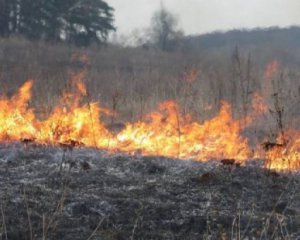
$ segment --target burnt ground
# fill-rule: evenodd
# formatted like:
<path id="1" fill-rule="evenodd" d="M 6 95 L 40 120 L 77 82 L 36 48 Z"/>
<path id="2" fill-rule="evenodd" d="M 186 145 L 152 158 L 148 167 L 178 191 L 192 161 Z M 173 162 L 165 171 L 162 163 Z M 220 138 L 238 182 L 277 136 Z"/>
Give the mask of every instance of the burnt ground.
<path id="1" fill-rule="evenodd" d="M 0 188 L 1 206 L 0 229 L 3 239 L 15 240 L 30 239 L 63 239 L 67 240 L 86 239 L 213 239 L 300 239 L 300 177 L 299 173 L 279 174 L 260 168 L 261 161 L 250 161 L 244 166 L 226 166 L 214 161 L 205 163 L 170 159 L 159 157 L 132 157 L 119 154 L 110 155 L 100 150 L 79 148 L 71 151 L 56 147 L 36 146 L 32 144 L 0 144 Z"/>

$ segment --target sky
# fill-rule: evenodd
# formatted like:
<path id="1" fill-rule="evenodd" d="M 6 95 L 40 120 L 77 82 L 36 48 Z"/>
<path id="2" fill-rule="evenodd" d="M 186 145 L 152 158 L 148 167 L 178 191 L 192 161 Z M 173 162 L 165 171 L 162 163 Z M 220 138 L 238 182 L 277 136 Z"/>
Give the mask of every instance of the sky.
<path id="1" fill-rule="evenodd" d="M 293 25 L 300 25 L 300 0 L 162 0 L 106 0 L 107 3 L 115 9 L 115 25 L 117 28 L 117 33 L 127 35 L 136 30 L 144 29 L 150 26 L 151 18 L 154 12 L 160 8 L 162 1 L 165 8 L 177 16 L 180 27 L 186 35 L 206 33 L 220 30 L 222 31 L 240 28 L 249 28 L 277 26 L 283 27 Z"/>

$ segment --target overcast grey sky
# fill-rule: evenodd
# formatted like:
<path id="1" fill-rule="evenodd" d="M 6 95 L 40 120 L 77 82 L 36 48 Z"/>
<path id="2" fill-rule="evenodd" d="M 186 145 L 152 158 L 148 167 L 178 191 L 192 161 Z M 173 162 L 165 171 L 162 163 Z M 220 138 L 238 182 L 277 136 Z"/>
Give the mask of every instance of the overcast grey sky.
<path id="1" fill-rule="evenodd" d="M 217 30 L 226 30 L 236 28 L 249 28 L 275 26 L 287 26 L 300 24 L 300 0 L 163 0 L 163 4 L 167 9 L 175 14 L 179 19 L 179 24 L 186 34 L 193 34 L 209 32 Z M 109 4 L 115 8 L 115 24 L 118 29 L 118 33 L 129 34 L 134 30 L 149 27 L 151 18 L 154 11 L 160 8 L 161 0 L 106 0 Z"/>

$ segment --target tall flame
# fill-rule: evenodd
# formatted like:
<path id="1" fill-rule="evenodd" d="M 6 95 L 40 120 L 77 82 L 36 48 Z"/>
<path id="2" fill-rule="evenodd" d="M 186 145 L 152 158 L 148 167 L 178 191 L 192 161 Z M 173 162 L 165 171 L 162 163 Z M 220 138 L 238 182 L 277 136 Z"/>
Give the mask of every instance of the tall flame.
<path id="1" fill-rule="evenodd" d="M 18 140 L 21 138 L 31 137 L 35 135 L 36 131 L 35 125 L 35 116 L 32 109 L 28 109 L 28 103 L 31 97 L 31 92 L 32 82 L 28 81 L 20 88 L 18 93 L 9 99 L 5 97 L 1 97 L 0 102 L 0 141 L 7 140 Z"/>

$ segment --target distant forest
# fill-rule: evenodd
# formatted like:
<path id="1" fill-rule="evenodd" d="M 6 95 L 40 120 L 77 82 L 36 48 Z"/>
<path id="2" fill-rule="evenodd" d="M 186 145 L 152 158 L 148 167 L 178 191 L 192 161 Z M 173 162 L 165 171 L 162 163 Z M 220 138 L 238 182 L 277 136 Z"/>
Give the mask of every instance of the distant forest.
<path id="1" fill-rule="evenodd" d="M 289 28 L 280 28 L 276 27 L 246 30 L 233 30 L 226 32 L 218 32 L 212 33 L 196 36 L 188 36 L 183 40 L 183 44 L 186 49 L 201 49 L 218 48 L 226 46 L 238 46 L 258 47 L 269 44 L 277 46 L 281 46 L 285 45 L 291 48 L 295 47 L 296 48 L 300 47 L 300 27 L 294 26 Z"/>
<path id="2" fill-rule="evenodd" d="M 238 48 L 242 51 L 251 53 L 253 55 L 264 55 L 259 57 L 263 59 L 268 59 L 272 58 L 280 60 L 286 63 L 291 63 L 296 64 L 300 63 L 300 27 L 296 26 L 286 28 L 280 28 L 276 27 L 252 29 L 234 30 L 226 32 L 216 32 L 199 35 L 195 35 L 185 36 L 180 39 L 172 40 L 168 42 L 167 52 L 180 51 L 189 54 L 218 54 L 216 53 L 231 55 L 235 48 Z M 142 46 L 146 49 L 156 47 L 150 44 L 145 44 Z"/>
<path id="3" fill-rule="evenodd" d="M 82 46 L 86 46 L 92 43 L 100 43 L 105 42 L 109 32 L 116 29 L 113 25 L 113 8 L 108 5 L 105 1 L 99 0 L 18 0 L 0 0 L 0 36 L 7 37 L 15 35 L 19 35 L 32 40 L 44 40 L 54 42 L 62 41 Z"/>

